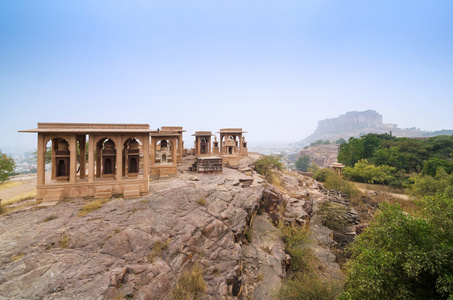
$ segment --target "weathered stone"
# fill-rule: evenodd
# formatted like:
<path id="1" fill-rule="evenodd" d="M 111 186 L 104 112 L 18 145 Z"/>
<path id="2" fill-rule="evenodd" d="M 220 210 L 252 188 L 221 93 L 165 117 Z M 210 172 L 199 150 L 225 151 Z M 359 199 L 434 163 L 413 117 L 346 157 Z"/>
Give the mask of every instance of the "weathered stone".
<path id="1" fill-rule="evenodd" d="M 286 273 L 288 258 L 276 227 L 271 224 L 287 217 L 300 223 L 310 219 L 313 199 L 328 197 L 319 191 L 315 181 L 299 175 L 285 175 L 283 182 L 287 195 L 271 185 L 264 187 L 262 177 L 252 171 L 249 179 L 242 173 L 226 167 L 221 175 L 200 174 L 195 182 L 189 172 L 170 179 L 150 182 L 150 195 L 126 200 L 121 198 L 111 199 L 100 208 L 82 217 L 77 216 L 85 201 L 80 198 L 37 210 L 22 210 L 0 218 L 0 298 L 57 299 L 110 299 L 120 296 L 141 299 L 166 299 L 175 285 L 181 272 L 189 263 L 198 262 L 204 270 L 203 276 L 207 286 L 206 299 L 222 299 L 233 298 L 239 294 L 257 299 L 272 299 L 271 290 L 278 288 Z M 251 243 L 245 241 L 244 234 L 250 225 L 253 231 Z M 42 222 L 48 215 L 57 215 L 56 219 L 46 222 Z M 247 168 L 252 161 L 248 158 L 240 168 Z M 256 215 L 260 206 L 268 213 Z M 320 245 L 324 243 L 325 232 L 321 232 Z"/>

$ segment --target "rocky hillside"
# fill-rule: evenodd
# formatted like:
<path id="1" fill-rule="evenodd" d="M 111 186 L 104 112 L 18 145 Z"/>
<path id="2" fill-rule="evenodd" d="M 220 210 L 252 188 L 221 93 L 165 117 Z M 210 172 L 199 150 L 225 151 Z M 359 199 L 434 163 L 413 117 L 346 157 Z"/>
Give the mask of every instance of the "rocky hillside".
<path id="1" fill-rule="evenodd" d="M 0 216 L 0 298 L 5 299 L 169 299 L 184 271 L 200 265 L 206 286 L 205 299 L 273 299 L 287 272 L 291 259 L 286 252 L 276 225 L 280 221 L 310 226 L 314 242 L 311 246 L 323 265 L 323 276 L 342 281 L 343 276 L 331 250 L 335 247 L 332 231 L 322 225 L 316 213 L 320 204 L 331 200 L 320 184 L 310 178 L 294 173 L 280 173 L 281 187 L 267 184 L 253 169 L 253 159 L 242 160 L 240 170 L 226 169 L 219 175 L 205 175 L 190 173 L 183 165 L 178 176 L 170 179 L 150 182 L 150 194 L 136 199 L 111 198 L 105 200 L 101 207 L 82 216 L 81 209 L 94 200 L 78 198 L 63 201 L 52 207 L 21 206 Z"/>
<path id="2" fill-rule="evenodd" d="M 422 130 L 415 128 L 398 128 L 397 124 L 383 123 L 382 115 L 373 110 L 368 110 L 362 112 L 356 111 L 348 112 L 336 118 L 325 119 L 318 122 L 317 128 L 313 134 L 299 142 L 295 143 L 295 146 L 302 147 L 318 140 L 324 140 L 335 141 L 341 138 L 347 140 L 351 137 L 358 137 L 365 134 L 372 133 L 376 133 L 380 134 L 392 132 L 392 135 L 399 137 L 422 137 L 433 136 L 443 134 L 452 134 L 453 130 L 445 130 L 433 132 L 422 131 Z"/>
<path id="3" fill-rule="evenodd" d="M 328 168 L 333 163 L 337 162 L 337 158 L 339 149 L 339 145 L 333 144 L 327 145 L 314 145 L 305 149 L 300 150 L 299 152 L 291 155 L 288 155 L 288 159 L 294 162 L 301 156 L 306 155 L 310 157 L 310 163 L 314 163 L 320 168 Z"/>

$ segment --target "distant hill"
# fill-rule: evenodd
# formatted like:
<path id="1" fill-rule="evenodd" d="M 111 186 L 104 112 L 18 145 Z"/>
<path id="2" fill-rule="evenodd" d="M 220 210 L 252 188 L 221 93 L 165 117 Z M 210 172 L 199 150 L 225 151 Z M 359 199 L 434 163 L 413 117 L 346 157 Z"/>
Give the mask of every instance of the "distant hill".
<path id="1" fill-rule="evenodd" d="M 324 140 L 335 141 L 341 138 L 347 140 L 351 137 L 358 137 L 370 133 L 392 133 L 393 136 L 402 137 L 429 137 L 439 135 L 449 135 L 453 134 L 453 130 L 443 130 L 431 132 L 427 131 L 423 131 L 418 128 L 406 128 L 404 129 L 398 128 L 397 124 L 386 124 L 382 122 L 382 115 L 373 110 L 367 110 L 362 112 L 356 111 L 348 112 L 336 118 L 325 119 L 318 122 L 318 126 L 314 133 L 303 140 L 296 143 L 296 145 L 302 147 L 318 140 Z"/>

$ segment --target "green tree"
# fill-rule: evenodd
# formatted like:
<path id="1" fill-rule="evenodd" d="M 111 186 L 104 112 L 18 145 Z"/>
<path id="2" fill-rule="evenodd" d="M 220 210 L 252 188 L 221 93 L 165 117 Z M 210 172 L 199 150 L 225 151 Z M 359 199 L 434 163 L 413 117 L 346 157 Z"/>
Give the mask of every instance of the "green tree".
<path id="1" fill-rule="evenodd" d="M 421 174 L 415 174 L 408 179 L 413 183 L 410 187 L 410 194 L 414 196 L 423 196 L 441 194 L 445 194 L 449 197 L 453 198 L 453 174 L 448 174 L 442 167 L 438 167 L 435 173 L 437 174 L 434 177 L 432 176 L 420 173 Z"/>
<path id="2" fill-rule="evenodd" d="M 47 164 L 51 163 L 52 154 L 52 150 L 51 147 L 47 147 L 46 149 L 45 156 L 45 164 Z M 33 160 L 36 164 L 38 155 L 37 153 L 37 150 L 35 150 L 32 152 L 33 158 Z"/>
<path id="3" fill-rule="evenodd" d="M 13 159 L 0 151 L 0 182 L 2 182 L 6 181 L 13 172 L 15 167 L 15 163 Z"/>
<path id="4" fill-rule="evenodd" d="M 345 290 L 340 299 L 453 299 L 453 199 L 442 195 L 426 198 L 420 203 L 421 212 L 416 215 L 407 214 L 400 207 L 383 204 L 381 212 L 376 219 L 363 233 L 358 236 L 349 249 L 352 256 L 351 260 L 348 264 L 347 279 Z"/>
<path id="5" fill-rule="evenodd" d="M 432 157 L 425 161 L 424 163 L 422 173 L 425 174 L 432 176 L 436 176 L 437 168 L 442 167 L 447 173 L 451 173 L 452 171 L 452 164 L 449 162 L 445 160 L 436 157 Z"/>
<path id="6" fill-rule="evenodd" d="M 348 167 L 344 168 L 343 172 L 344 176 L 348 178 L 353 181 L 359 182 L 370 183 L 376 183 L 383 184 L 388 183 L 394 179 L 396 172 L 396 168 L 387 166 L 386 165 L 376 166 L 374 164 L 370 164 L 366 159 L 363 159 L 355 163 L 354 167 Z"/>
<path id="7" fill-rule="evenodd" d="M 255 161 L 255 168 L 258 173 L 264 176 L 265 176 L 266 180 L 267 180 L 272 183 L 273 181 L 273 171 L 274 169 L 278 170 L 282 170 L 284 167 L 282 163 L 280 162 L 280 158 L 276 156 L 270 155 L 268 156 L 264 156 Z"/>
<path id="8" fill-rule="evenodd" d="M 295 163 L 296 166 L 298 170 L 303 172 L 307 172 L 308 168 L 310 164 L 310 157 L 307 155 L 303 155 L 302 157 L 301 155 Z"/>
<path id="9" fill-rule="evenodd" d="M 339 148 L 338 161 L 342 163 L 347 166 L 353 166 L 358 160 L 363 159 L 364 147 L 362 140 L 352 137 L 348 140 L 348 143 L 342 144 L 341 144 Z"/>
<path id="10" fill-rule="evenodd" d="M 334 144 L 343 144 L 347 142 L 344 138 L 340 138 L 334 142 L 336 143 Z"/>
<path id="11" fill-rule="evenodd" d="M 332 143 L 328 140 L 318 140 L 310 144 L 310 146 L 321 145 L 327 145 Z"/>
<path id="12" fill-rule="evenodd" d="M 393 147 L 377 149 L 374 153 L 373 157 L 371 161 L 377 166 L 382 165 L 386 165 L 397 168 L 399 170 L 405 170 L 408 164 L 409 160 L 409 156 L 406 154 L 399 151 L 398 147 L 392 146 Z"/>

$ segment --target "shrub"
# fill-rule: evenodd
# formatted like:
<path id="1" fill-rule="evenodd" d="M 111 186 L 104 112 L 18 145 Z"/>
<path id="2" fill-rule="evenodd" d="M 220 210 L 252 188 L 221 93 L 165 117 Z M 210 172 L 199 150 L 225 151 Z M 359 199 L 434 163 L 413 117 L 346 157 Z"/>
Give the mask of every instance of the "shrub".
<path id="1" fill-rule="evenodd" d="M 308 274 L 304 274 L 292 280 L 287 280 L 278 293 L 277 296 L 278 299 L 285 300 L 332 300 L 336 299 L 340 292 L 341 288 L 339 284 L 335 282 L 320 278 L 316 273 L 312 273 Z"/>
<path id="2" fill-rule="evenodd" d="M 413 175 L 408 179 L 414 184 L 410 188 L 410 194 L 414 196 L 424 196 L 440 194 L 444 194 L 448 197 L 453 198 L 453 174 L 447 174 L 445 170 L 440 166 L 436 171 L 436 176 L 434 177 L 428 175 L 420 174 Z"/>
<path id="3" fill-rule="evenodd" d="M 264 156 L 255 161 L 255 168 L 257 172 L 265 177 L 267 181 L 271 182 L 272 184 L 273 179 L 272 172 L 273 174 L 273 170 L 283 170 L 284 166 L 283 165 L 280 161 L 280 158 L 276 156 L 268 155 L 270 156 Z"/>
<path id="4" fill-rule="evenodd" d="M 307 246 L 308 242 L 308 230 L 304 227 L 292 224 L 284 224 L 281 221 L 278 226 L 282 235 L 282 239 L 285 244 L 285 248 L 287 253 L 291 256 L 291 264 L 290 269 L 294 271 L 300 271 L 307 270 L 311 269 L 312 262 L 314 261 L 314 256 L 311 251 Z"/>
<path id="5" fill-rule="evenodd" d="M 291 257 L 291 263 L 290 267 L 291 273 L 289 273 L 291 279 L 285 281 L 285 282 L 276 294 L 276 298 L 284 300 L 297 299 L 335 299 L 340 291 L 340 285 L 333 281 L 331 282 L 327 280 L 321 279 L 317 273 L 321 266 L 308 245 L 308 236 L 309 232 L 307 228 L 292 224 L 285 224 L 281 221 L 278 225 L 285 245 L 285 250 Z"/>
<path id="6" fill-rule="evenodd" d="M 312 162 L 308 168 L 307 171 L 312 173 L 315 174 L 319 169 L 318 165 L 316 163 Z"/>
<path id="7" fill-rule="evenodd" d="M 203 299 L 203 296 L 207 288 L 205 282 L 203 278 L 203 271 L 201 266 L 197 262 L 189 269 L 183 271 L 178 280 L 177 284 L 172 293 L 171 299 L 176 300 L 194 300 Z"/>
<path id="8" fill-rule="evenodd" d="M 253 231 L 250 227 L 245 233 L 245 236 L 248 242 L 251 243 L 252 243 L 253 237 Z"/>
<path id="9" fill-rule="evenodd" d="M 360 191 L 356 188 L 354 184 L 346 181 L 340 176 L 337 175 L 333 170 L 324 168 L 318 170 L 314 175 L 314 179 L 318 181 L 323 182 L 325 187 L 332 190 L 340 190 L 349 197 L 355 197 L 359 195 Z"/>
<path id="10" fill-rule="evenodd" d="M 361 234 L 356 238 L 350 248 L 353 259 L 349 262 L 345 292 L 340 299 L 453 299 L 453 222 L 452 218 L 453 204 L 453 199 L 442 195 L 428 197 L 420 202 L 421 212 L 413 215 L 405 213 L 399 206 L 381 205 L 381 211 L 374 222 Z"/>
<path id="11" fill-rule="evenodd" d="M 355 186 L 353 183 L 345 181 L 343 178 L 337 175 L 333 172 L 332 172 L 328 174 L 328 175 L 325 182 L 324 181 L 324 185 L 327 189 L 336 190 L 340 190 L 347 196 L 351 198 L 356 197 L 360 194 L 360 192 Z"/>
<path id="12" fill-rule="evenodd" d="M 320 214 L 322 218 L 323 225 L 333 230 L 339 231 L 343 231 L 347 225 L 347 221 L 339 216 L 347 212 L 347 208 L 342 205 L 330 202 L 325 202 L 320 205 L 319 215 Z"/>
<path id="13" fill-rule="evenodd" d="M 334 172 L 330 169 L 324 168 L 323 168 L 316 170 L 316 171 L 313 177 L 316 180 L 321 182 L 325 182 L 330 174 L 334 174 Z"/>

